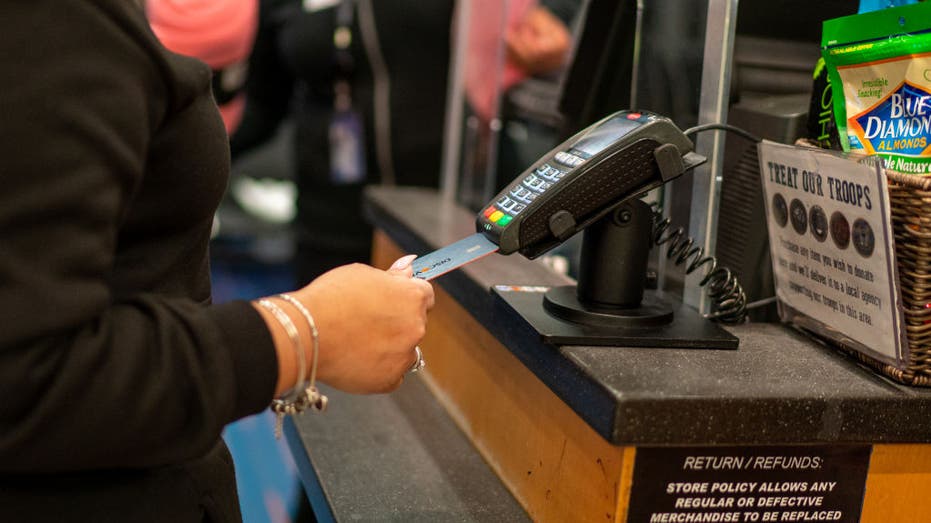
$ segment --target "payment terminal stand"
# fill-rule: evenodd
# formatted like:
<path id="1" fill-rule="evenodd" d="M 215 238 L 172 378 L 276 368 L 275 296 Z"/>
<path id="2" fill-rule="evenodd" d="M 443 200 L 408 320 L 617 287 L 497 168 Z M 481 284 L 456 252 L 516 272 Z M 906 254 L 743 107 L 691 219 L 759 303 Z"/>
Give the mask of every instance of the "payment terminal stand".
<path id="1" fill-rule="evenodd" d="M 737 349 L 738 339 L 676 298 L 659 291 L 646 288 L 647 262 L 651 242 L 652 212 L 648 204 L 637 198 L 626 203 L 584 230 L 577 284 L 550 288 L 546 290 L 531 287 L 500 285 L 493 287 L 495 315 L 503 324 L 517 322 L 538 333 L 543 342 L 555 345 L 578 345 L 676 348 Z"/>
<path id="2" fill-rule="evenodd" d="M 556 345 L 609 345 L 614 346 L 737 349 L 738 339 L 679 300 L 660 291 L 646 289 L 647 267 L 653 223 L 652 209 L 638 197 L 706 160 L 692 152 L 692 144 L 666 117 L 646 112 L 621 111 L 596 123 L 555 148 L 503 190 L 477 217 L 477 228 L 505 254 L 516 251 L 533 259 L 582 230 L 583 238 L 577 285 L 544 289 L 522 286 L 496 285 L 493 289 L 497 317 L 504 321 L 521 322 L 538 333 L 544 342 Z"/>

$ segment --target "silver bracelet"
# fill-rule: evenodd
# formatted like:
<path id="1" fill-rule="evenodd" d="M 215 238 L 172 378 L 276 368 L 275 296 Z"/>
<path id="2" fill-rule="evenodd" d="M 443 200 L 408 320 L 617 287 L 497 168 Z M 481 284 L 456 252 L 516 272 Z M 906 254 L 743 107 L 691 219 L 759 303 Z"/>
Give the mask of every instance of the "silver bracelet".
<path id="1" fill-rule="evenodd" d="M 326 409 L 328 402 L 328 398 L 319 391 L 315 386 L 319 352 L 319 333 L 314 319 L 310 312 L 303 303 L 289 294 L 285 293 L 276 295 L 295 307 L 305 319 L 310 329 L 312 340 L 311 371 L 309 380 L 304 388 L 304 394 L 302 398 L 313 410 L 322 412 Z"/>
<path id="2" fill-rule="evenodd" d="M 292 343 L 298 360 L 298 377 L 297 386 L 283 398 L 277 398 L 272 401 L 271 410 L 276 414 L 275 437 L 280 439 L 282 432 L 284 415 L 288 414 L 292 415 L 303 411 L 310 404 L 305 399 L 306 393 L 302 387 L 306 373 L 305 351 L 301 341 L 299 332 L 290 317 L 278 305 L 267 299 L 261 299 L 257 301 L 258 305 L 269 311 L 283 327 Z"/>
<path id="3" fill-rule="evenodd" d="M 289 337 L 295 350 L 298 362 L 298 376 L 296 385 L 287 396 L 294 396 L 296 392 L 300 390 L 305 379 L 306 369 L 305 352 L 297 329 L 289 315 L 276 304 L 268 299 L 259 299 L 258 304 L 272 313 L 285 330 Z"/>
<path id="4" fill-rule="evenodd" d="M 312 337 L 312 357 L 310 378 L 309 381 L 312 387 L 315 383 L 318 357 L 319 353 L 319 333 L 314 320 L 308 309 L 298 300 L 289 294 L 285 293 L 276 295 L 295 307 L 304 317 L 310 329 Z"/>

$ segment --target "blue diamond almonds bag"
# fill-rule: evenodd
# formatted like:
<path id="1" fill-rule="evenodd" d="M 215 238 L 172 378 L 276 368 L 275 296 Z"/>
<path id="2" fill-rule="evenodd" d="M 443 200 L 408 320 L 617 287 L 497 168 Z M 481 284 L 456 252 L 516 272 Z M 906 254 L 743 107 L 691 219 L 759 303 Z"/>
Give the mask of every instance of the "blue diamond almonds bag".
<path id="1" fill-rule="evenodd" d="M 823 23 L 822 54 L 827 66 L 833 93 L 834 114 L 842 147 L 846 151 L 881 156 L 887 168 L 904 173 L 931 176 L 931 2 L 916 4 L 828 20 Z"/>

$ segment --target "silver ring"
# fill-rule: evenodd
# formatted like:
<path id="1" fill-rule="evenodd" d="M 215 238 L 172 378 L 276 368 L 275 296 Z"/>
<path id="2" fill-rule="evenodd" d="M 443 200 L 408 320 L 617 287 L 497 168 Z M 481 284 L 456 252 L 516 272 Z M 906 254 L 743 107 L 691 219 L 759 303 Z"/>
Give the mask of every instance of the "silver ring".
<path id="1" fill-rule="evenodd" d="M 422 354 L 422 351 L 419 346 L 415 346 L 414 348 L 416 355 L 416 360 L 407 371 L 409 373 L 416 373 L 422 370 L 425 366 L 425 361 Z"/>

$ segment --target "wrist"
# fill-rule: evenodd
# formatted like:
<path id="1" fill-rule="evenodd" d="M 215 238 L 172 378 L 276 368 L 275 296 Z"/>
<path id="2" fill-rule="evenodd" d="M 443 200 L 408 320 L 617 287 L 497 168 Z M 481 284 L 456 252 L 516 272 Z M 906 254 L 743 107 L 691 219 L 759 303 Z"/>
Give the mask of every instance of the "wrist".
<path id="1" fill-rule="evenodd" d="M 317 331 L 313 317 L 302 303 L 288 294 L 279 294 L 274 301 L 268 298 L 259 299 L 256 303 L 260 309 L 269 312 L 274 319 L 273 325 L 277 323 L 284 331 L 295 355 L 294 362 L 297 374 L 294 387 L 282 397 L 280 392 L 277 398 L 272 401 L 271 408 L 276 415 L 275 433 L 276 439 L 281 437 L 284 416 L 298 414 L 309 408 L 319 411 L 325 410 L 328 400 L 315 388 L 315 379 L 318 348 Z M 309 358 L 297 326 L 300 322 L 296 322 L 283 306 L 282 301 L 296 309 L 310 334 L 311 342 L 311 355 L 310 376 L 308 380 L 307 358 Z M 278 384 L 283 388 L 285 382 Z M 290 374 L 282 371 L 282 375 Z M 283 355 L 286 350 L 278 353 Z"/>
<path id="2" fill-rule="evenodd" d="M 276 301 L 280 301 L 288 310 L 289 314 L 298 325 L 298 330 L 305 352 L 304 360 L 305 364 L 303 371 L 307 383 L 297 383 L 298 387 L 314 386 L 316 380 L 319 355 L 319 334 L 317 323 L 308 306 L 290 294 L 282 293 L 273 297 Z"/>
<path id="3" fill-rule="evenodd" d="M 294 344 L 282 323 L 277 319 L 272 311 L 260 305 L 257 299 L 251 303 L 263 319 L 271 337 L 275 350 L 278 366 L 278 377 L 276 383 L 274 398 L 281 397 L 296 386 L 300 372 L 298 359 Z"/>

